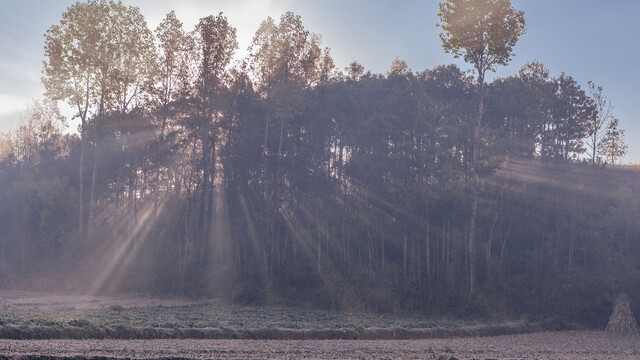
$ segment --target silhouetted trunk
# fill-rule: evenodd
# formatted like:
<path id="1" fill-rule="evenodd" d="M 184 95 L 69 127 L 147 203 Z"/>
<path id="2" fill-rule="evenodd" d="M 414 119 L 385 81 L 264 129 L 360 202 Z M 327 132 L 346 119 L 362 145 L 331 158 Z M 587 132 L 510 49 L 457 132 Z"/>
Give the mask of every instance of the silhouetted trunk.
<path id="1" fill-rule="evenodd" d="M 79 183 L 79 225 L 78 231 L 80 239 L 85 240 L 84 237 L 84 158 L 86 145 L 85 132 L 85 121 L 83 117 L 81 125 L 81 141 L 80 150 Z"/>
<path id="2" fill-rule="evenodd" d="M 209 162 L 208 157 L 210 145 L 208 136 L 202 136 L 202 156 L 201 160 L 203 169 L 202 188 L 202 192 L 200 198 L 200 208 L 198 226 L 197 241 L 202 242 L 206 241 L 206 232 L 209 215 L 209 207 L 208 209 L 209 201 Z"/>
<path id="3" fill-rule="evenodd" d="M 430 234 L 429 235 L 430 230 L 429 217 L 428 212 L 427 203 L 425 200 L 425 236 L 426 262 L 427 278 L 427 282 L 431 282 L 432 277 L 431 268 L 431 255 Z M 436 253 L 437 255 L 437 248 Z"/>
<path id="4" fill-rule="evenodd" d="M 318 274 L 321 274 L 321 243 L 319 239 L 318 238 L 317 247 L 317 270 Z"/>
<path id="5" fill-rule="evenodd" d="M 161 164 L 160 159 L 156 153 L 155 185 L 154 183 L 154 212 L 157 217 L 158 204 L 159 194 L 159 184 L 160 180 Z M 166 100 L 163 105 L 162 116 L 161 130 L 159 136 L 159 147 L 160 151 L 164 151 L 165 137 L 165 132 L 167 120 L 168 104 Z"/>
<path id="6" fill-rule="evenodd" d="M 407 268 L 407 237 L 406 230 L 404 234 L 403 249 L 403 280 L 405 280 L 406 282 Z"/>
<path id="7" fill-rule="evenodd" d="M 81 119 L 81 135 L 80 144 L 79 177 L 79 232 L 79 236 L 82 241 L 86 240 L 84 232 L 84 202 L 85 198 L 84 189 L 84 174 L 85 164 L 84 157 L 86 149 L 86 118 L 89 106 L 89 101 L 90 87 L 87 85 L 85 100 L 86 98 L 85 106 L 83 111 L 79 102 L 77 103 L 78 109 L 78 114 Z M 88 74 L 87 79 L 88 81 Z"/>
<path id="8" fill-rule="evenodd" d="M 468 273 L 469 281 L 469 293 L 474 295 L 475 289 L 476 252 L 475 249 L 476 225 L 478 198 L 479 192 L 478 157 L 480 138 L 480 133 L 483 114 L 484 100 L 484 73 L 478 70 L 478 110 L 474 132 L 472 148 L 472 163 L 470 167 L 471 175 L 471 205 L 469 221 L 468 249 L 469 263 L 469 269 Z"/>
<path id="9" fill-rule="evenodd" d="M 381 234 L 381 267 L 384 272 L 385 269 L 385 245 L 384 236 L 385 235 Z"/>
<path id="10" fill-rule="evenodd" d="M 282 153 L 282 150 L 284 134 L 284 119 L 285 118 L 281 117 L 280 122 L 280 132 L 278 150 L 278 155 L 279 159 Z"/>
<path id="11" fill-rule="evenodd" d="M 97 178 L 98 174 L 99 152 L 98 144 L 96 140 L 96 145 L 94 149 L 93 166 L 92 172 L 91 191 L 89 209 L 88 234 L 89 241 L 93 241 L 94 222 L 95 206 L 95 198 Z"/>
<path id="12" fill-rule="evenodd" d="M 89 241 L 93 241 L 94 214 L 95 210 L 96 186 L 98 173 L 99 157 L 99 147 L 101 131 L 101 126 L 103 119 L 102 117 L 104 113 L 104 92 L 100 100 L 98 115 L 96 119 L 95 132 L 95 142 L 93 164 L 92 174 L 91 189 L 89 208 L 88 237 Z"/>
<path id="13" fill-rule="evenodd" d="M 503 207 L 504 201 L 504 190 L 501 190 L 500 197 L 500 203 L 499 208 L 496 209 L 494 213 L 494 217 L 492 222 L 489 228 L 489 236 L 487 244 L 485 251 L 485 258 L 487 269 L 487 279 L 488 283 L 492 283 L 492 272 L 493 268 L 492 263 L 492 245 L 495 232 L 495 227 L 498 219 Z"/>
<path id="14" fill-rule="evenodd" d="M 513 223 L 513 216 L 503 238 L 500 255 L 500 259 L 498 267 L 499 271 L 502 272 L 502 269 L 505 251 L 506 245 Z"/>

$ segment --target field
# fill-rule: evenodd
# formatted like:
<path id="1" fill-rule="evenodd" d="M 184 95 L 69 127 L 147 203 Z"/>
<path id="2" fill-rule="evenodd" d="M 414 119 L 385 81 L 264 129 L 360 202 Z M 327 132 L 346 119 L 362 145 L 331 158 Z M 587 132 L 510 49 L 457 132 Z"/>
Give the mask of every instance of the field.
<path id="1" fill-rule="evenodd" d="M 268 307 L 250 307 L 225 304 L 216 300 L 204 301 L 189 301 L 177 299 L 164 299 L 137 297 L 116 297 L 54 294 L 41 292 L 0 290 L 0 325 L 20 326 L 81 327 L 137 328 L 143 327 L 171 329 L 188 328 L 192 329 L 213 328 L 243 328 L 260 329 L 271 328 L 294 329 L 341 329 L 386 328 L 394 327 L 410 329 L 425 328 L 457 328 L 467 326 L 499 324 L 485 321 L 471 320 L 454 320 L 434 317 L 374 315 L 369 314 Z"/>
<path id="2" fill-rule="evenodd" d="M 208 358 L 233 359 L 535 359 L 640 359 L 640 340 L 634 337 L 614 337 L 599 331 L 541 331 L 540 327 L 480 322 L 476 320 L 452 320 L 423 317 L 379 316 L 374 315 L 278 308 L 241 307 L 212 301 L 195 302 L 176 299 L 151 299 L 136 297 L 100 297 L 0 290 L 0 359 L 11 358 L 47 360 L 57 358 L 96 357 L 111 358 Z M 354 340 L 335 339 L 335 334 L 350 334 Z M 409 340 L 388 340 L 394 338 L 429 337 Z M 328 340 L 312 340 L 329 334 Z M 519 333 L 499 336 L 473 336 Z M 209 337 L 201 340 L 193 337 Z M 364 340 L 371 338 L 387 340 Z"/>
<path id="3" fill-rule="evenodd" d="M 598 331 L 568 331 L 488 337 L 447 339 L 354 341 L 344 340 L 304 340 L 300 341 L 282 340 L 261 341 L 257 340 L 0 340 L 0 354 L 10 354 L 14 356 L 36 354 L 60 357 L 87 356 L 142 358 L 176 358 L 266 359 L 469 359 L 640 359 L 640 342 L 638 338 L 615 338 Z"/>

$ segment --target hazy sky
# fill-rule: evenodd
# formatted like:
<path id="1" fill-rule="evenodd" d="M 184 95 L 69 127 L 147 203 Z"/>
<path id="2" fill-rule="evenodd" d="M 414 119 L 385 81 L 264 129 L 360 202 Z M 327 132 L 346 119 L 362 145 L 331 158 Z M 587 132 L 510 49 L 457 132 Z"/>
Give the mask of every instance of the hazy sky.
<path id="1" fill-rule="evenodd" d="M 437 24 L 438 1 L 420 0 L 387 1 L 379 0 L 210 0 L 206 1 L 124 0 L 125 4 L 138 6 L 146 18 L 149 27 L 153 30 L 168 11 L 174 10 L 188 31 L 202 17 L 223 11 L 237 31 L 241 56 L 245 53 L 259 22 L 269 16 L 277 19 L 284 11 L 292 11 L 302 17 L 303 23 L 308 30 L 322 35 L 324 45 L 330 47 L 337 67 L 343 68 L 355 59 L 375 73 L 385 72 L 395 57 L 403 58 L 415 72 L 443 64 L 455 63 L 466 70 L 470 67 L 442 52 Z M 562 72 L 573 77 L 584 89 L 590 79 L 602 88 L 613 104 L 615 116 L 620 119 L 621 128 L 626 129 L 626 140 L 629 147 L 626 162 L 640 162 L 640 101 L 638 87 L 640 68 L 637 64 L 640 57 L 640 21 L 636 18 L 640 12 L 640 0 L 511 0 L 514 7 L 525 12 L 528 31 L 515 48 L 515 55 L 510 65 L 498 71 L 496 76 L 512 76 L 526 61 L 537 60 L 546 66 L 554 77 Z M 0 0 L 0 131 L 8 131 L 16 126 L 19 116 L 31 99 L 42 98 L 43 88 L 40 82 L 43 59 L 43 35 L 50 26 L 59 22 L 62 12 L 76 0 Z"/>

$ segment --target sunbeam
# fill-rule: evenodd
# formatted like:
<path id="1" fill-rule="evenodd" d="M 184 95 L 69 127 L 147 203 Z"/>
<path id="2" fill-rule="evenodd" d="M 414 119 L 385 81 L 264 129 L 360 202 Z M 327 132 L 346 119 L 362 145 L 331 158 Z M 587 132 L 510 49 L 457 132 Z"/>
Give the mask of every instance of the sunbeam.
<path id="1" fill-rule="evenodd" d="M 150 203 L 142 212 L 134 227 L 123 241 L 117 247 L 113 254 L 109 256 L 107 264 L 97 271 L 96 276 L 87 292 L 88 295 L 96 295 L 102 290 L 108 282 L 113 280 L 115 274 L 128 268 L 136 257 L 141 247 L 147 239 L 147 235 L 153 225 L 152 216 L 155 210 L 154 206 Z M 160 201 L 158 206 L 161 213 L 166 202 L 166 198 Z"/>

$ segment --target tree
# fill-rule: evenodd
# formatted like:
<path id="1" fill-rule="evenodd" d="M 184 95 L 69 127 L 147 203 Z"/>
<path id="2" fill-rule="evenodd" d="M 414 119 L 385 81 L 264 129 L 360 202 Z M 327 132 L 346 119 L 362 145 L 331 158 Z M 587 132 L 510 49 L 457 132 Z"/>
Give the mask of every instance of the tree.
<path id="1" fill-rule="evenodd" d="M 161 131 L 160 138 L 164 139 L 169 113 L 169 109 L 170 105 L 175 98 L 180 89 L 185 87 L 188 82 L 188 56 L 193 46 L 192 41 L 193 39 L 187 36 L 182 28 L 182 22 L 177 19 L 174 11 L 168 12 L 155 31 L 157 41 L 158 39 L 157 56 L 158 71 L 154 73 L 156 76 L 156 86 L 153 92 L 157 101 L 158 101 L 161 114 Z"/>
<path id="2" fill-rule="evenodd" d="M 619 119 L 612 119 L 609 123 L 607 127 L 603 138 L 599 145 L 598 153 L 609 163 L 613 165 L 626 154 L 628 146 L 625 144 L 624 135 L 625 130 L 618 128 Z"/>
<path id="3" fill-rule="evenodd" d="M 156 176 L 154 187 L 155 191 L 154 201 L 157 208 L 160 193 L 159 189 L 161 174 L 170 151 L 170 145 L 167 141 L 167 128 L 176 128 L 175 123 L 169 124 L 169 118 L 171 114 L 175 114 L 178 107 L 174 103 L 179 99 L 184 99 L 190 87 L 189 68 L 189 63 L 194 53 L 194 39 L 185 33 L 182 22 L 177 19 L 174 11 L 170 11 L 160 23 L 155 31 L 157 43 L 156 50 L 156 71 L 151 71 L 152 85 L 151 91 L 153 104 L 158 118 L 160 130 L 158 136 L 158 145 L 156 150 L 153 154 Z"/>
<path id="4" fill-rule="evenodd" d="M 126 117 L 136 104 L 134 100 L 140 99 L 149 87 L 149 73 L 154 70 L 153 57 L 153 35 L 147 27 L 145 19 L 137 7 L 125 6 L 119 2 L 108 1 L 107 5 L 108 9 L 105 15 L 98 44 L 100 54 L 95 60 L 99 66 L 99 84 L 98 109 L 93 119 L 94 139 L 94 152 L 89 210 L 88 234 L 91 239 L 93 234 L 95 207 L 97 200 L 96 189 L 100 164 L 99 156 L 101 152 L 104 123 L 107 119 L 118 120 L 125 130 L 127 137 L 131 138 L 131 129 L 135 127 L 133 123 L 126 124 Z M 135 201 L 133 184 L 136 175 L 134 159 L 129 159 L 129 189 L 130 199 Z M 111 111 L 119 117 L 107 116 Z M 136 219 L 135 205 L 132 219 Z"/>
<path id="5" fill-rule="evenodd" d="M 478 174 L 479 166 L 478 162 L 480 141 L 480 134 L 484 109 L 484 99 L 485 75 L 487 71 L 495 71 L 498 65 L 507 65 L 512 56 L 512 51 L 518 40 L 525 32 L 524 12 L 513 9 L 509 0 L 448 0 L 440 4 L 440 11 L 438 15 L 441 21 L 439 25 L 444 31 L 440 35 L 445 52 L 453 54 L 455 58 L 463 57 L 464 61 L 473 65 L 477 76 L 477 82 L 478 110 L 474 128 L 471 159 L 468 164 L 470 173 L 472 196 L 469 223 L 468 247 L 469 253 L 469 291 L 472 295 L 475 290 L 475 239 L 479 181 Z"/>
<path id="6" fill-rule="evenodd" d="M 237 48 L 236 30 L 222 13 L 201 18 L 191 35 L 194 41 L 193 55 L 195 62 L 190 64 L 196 68 L 191 71 L 197 76 L 193 88 L 187 100 L 189 105 L 184 123 L 193 142 L 194 150 L 193 157 L 200 155 L 200 160 L 195 168 L 196 175 L 199 182 L 199 204 L 197 225 L 195 235 L 188 271 L 194 280 L 199 278 L 209 254 L 207 246 L 211 234 L 214 187 L 218 169 L 217 159 L 219 155 L 218 143 L 221 135 L 221 130 L 224 114 L 228 107 L 227 84 L 229 75 L 227 70 Z M 197 155 L 194 148 L 200 143 Z"/>
<path id="7" fill-rule="evenodd" d="M 347 72 L 348 78 L 349 79 L 355 81 L 359 81 L 365 75 L 365 71 L 364 66 L 363 66 L 359 63 L 357 61 L 353 61 L 349 66 L 345 67 L 345 71 Z"/>
<path id="8" fill-rule="evenodd" d="M 601 86 L 597 86 L 591 81 L 589 81 L 588 86 L 589 92 L 589 96 L 593 102 L 595 112 L 585 121 L 586 133 L 586 138 L 585 142 L 588 148 L 588 153 L 592 166 L 601 161 L 598 157 L 599 152 L 602 147 L 601 144 L 608 132 L 608 128 L 614 120 L 612 112 L 613 108 L 610 102 L 603 93 L 603 89 Z"/>
<path id="9" fill-rule="evenodd" d="M 486 102 L 488 114 L 486 114 L 487 126 L 490 130 L 492 147 L 499 154 L 506 154 L 510 156 L 532 158 L 540 150 L 539 139 L 541 132 L 549 121 L 548 116 L 550 105 L 554 96 L 554 82 L 549 79 L 549 71 L 540 63 L 534 61 L 525 64 L 520 70 L 518 75 L 500 79 L 495 79 L 489 86 Z"/>
<path id="10" fill-rule="evenodd" d="M 35 165 L 46 165 L 57 156 L 60 154 L 63 147 L 63 131 L 67 125 L 66 118 L 62 116 L 55 102 L 46 100 L 44 101 L 33 101 L 21 116 L 21 120 L 17 130 L 14 134 L 13 145 L 13 149 L 16 160 L 24 164 Z"/>
<path id="11" fill-rule="evenodd" d="M 0 133 L 0 163 L 11 157 L 14 153 L 14 145 L 11 133 Z"/>
<path id="12" fill-rule="evenodd" d="M 542 130 L 541 143 L 541 157 L 545 159 L 555 159 L 565 162 L 576 159 L 580 154 L 584 153 L 583 140 L 587 132 L 586 124 L 593 115 L 594 109 L 591 101 L 572 78 L 562 73 L 554 82 L 553 101 L 548 113 L 548 121 Z"/>
<path id="13" fill-rule="evenodd" d="M 142 86 L 141 81 L 149 67 L 149 58 L 152 42 L 152 35 L 146 26 L 146 22 L 137 7 L 128 7 L 119 2 L 103 0 L 91 0 L 85 3 L 77 3 L 68 8 L 59 24 L 48 29 L 45 35 L 45 57 L 43 82 L 48 98 L 55 100 L 64 100 L 77 110 L 77 115 L 81 120 L 81 145 L 79 173 L 80 177 L 80 193 L 79 230 L 80 237 L 84 237 L 84 157 L 87 140 L 87 122 L 91 119 L 95 121 L 96 135 L 99 136 L 102 117 L 110 110 L 119 110 L 121 114 L 125 114 L 131 102 L 141 91 Z M 89 212 L 89 236 L 91 232 L 95 197 L 99 151 L 94 151 L 94 162 L 91 186 L 91 197 Z"/>
<path id="14" fill-rule="evenodd" d="M 397 76 L 401 76 L 406 77 L 410 75 L 412 73 L 410 68 L 408 66 L 404 60 L 400 60 L 397 56 L 392 63 L 389 70 L 388 69 L 387 75 L 388 77 Z"/>
<path id="15" fill-rule="evenodd" d="M 76 116 L 81 119 L 80 132 L 81 148 L 80 152 L 79 181 L 79 237 L 84 238 L 84 158 L 86 143 L 86 126 L 88 118 L 95 107 L 98 87 L 99 65 L 98 58 L 102 55 L 99 51 L 97 43 L 102 35 L 101 25 L 104 21 L 106 10 L 106 1 L 93 1 L 82 3 L 75 3 L 62 14 L 62 19 L 58 25 L 54 25 L 48 29 L 45 35 L 45 55 L 47 59 L 44 64 L 44 75 L 42 80 L 46 90 L 46 96 L 54 100 L 66 100 L 69 105 L 77 110 Z"/>
<path id="16" fill-rule="evenodd" d="M 265 154 L 269 154 L 269 134 L 271 118 L 280 122 L 277 156 L 282 156 L 282 149 L 285 136 L 285 123 L 293 118 L 300 110 L 302 100 L 301 95 L 302 90 L 315 85 L 328 78 L 333 67 L 333 61 L 330 56 L 328 47 L 321 51 L 321 37 L 306 30 L 303 25 L 300 16 L 288 11 L 281 16 L 278 24 L 270 17 L 263 21 L 254 36 L 250 49 L 250 53 L 248 61 L 255 83 L 262 94 L 269 99 L 269 113 L 266 117 L 265 134 Z"/>

